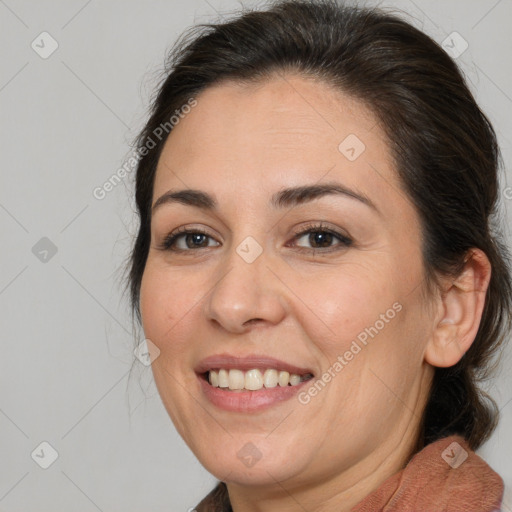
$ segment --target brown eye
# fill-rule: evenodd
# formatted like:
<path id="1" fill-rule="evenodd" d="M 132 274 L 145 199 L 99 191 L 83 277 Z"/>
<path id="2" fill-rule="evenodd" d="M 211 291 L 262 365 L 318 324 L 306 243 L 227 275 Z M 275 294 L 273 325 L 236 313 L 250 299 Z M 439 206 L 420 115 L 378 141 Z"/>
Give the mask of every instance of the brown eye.
<path id="1" fill-rule="evenodd" d="M 296 245 L 302 250 L 309 250 L 328 249 L 335 250 L 339 248 L 346 248 L 352 244 L 352 240 L 340 233 L 316 226 L 317 227 L 309 227 L 295 235 Z"/>
<path id="2" fill-rule="evenodd" d="M 329 247 L 333 240 L 333 236 L 331 233 L 318 231 L 316 232 L 310 232 L 308 240 L 312 247 L 317 248 L 325 247 Z"/>
<path id="3" fill-rule="evenodd" d="M 201 247 L 209 246 L 208 245 L 208 236 L 201 233 L 196 233 L 198 234 L 186 234 L 185 239 L 185 243 L 188 248 Z"/>
<path id="4" fill-rule="evenodd" d="M 219 245 L 209 234 L 200 230 L 185 228 L 171 233 L 167 236 L 159 247 L 159 249 L 178 252 L 181 251 L 189 251 L 195 249 L 200 249 Z"/>

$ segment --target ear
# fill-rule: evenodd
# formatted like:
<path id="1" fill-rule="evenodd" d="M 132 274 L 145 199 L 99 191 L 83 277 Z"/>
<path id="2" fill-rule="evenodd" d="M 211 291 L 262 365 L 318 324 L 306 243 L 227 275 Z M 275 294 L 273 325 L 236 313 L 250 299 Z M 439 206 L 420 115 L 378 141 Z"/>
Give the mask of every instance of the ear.
<path id="1" fill-rule="evenodd" d="M 436 367 L 449 367 L 455 365 L 470 347 L 476 337 L 485 303 L 485 298 L 491 275 L 491 265 L 485 253 L 479 249 L 473 248 L 468 251 L 462 272 L 457 278 L 448 280 L 445 284 L 439 300 L 439 314 L 435 320 L 432 336 L 427 345 L 424 356 L 426 362 Z"/>

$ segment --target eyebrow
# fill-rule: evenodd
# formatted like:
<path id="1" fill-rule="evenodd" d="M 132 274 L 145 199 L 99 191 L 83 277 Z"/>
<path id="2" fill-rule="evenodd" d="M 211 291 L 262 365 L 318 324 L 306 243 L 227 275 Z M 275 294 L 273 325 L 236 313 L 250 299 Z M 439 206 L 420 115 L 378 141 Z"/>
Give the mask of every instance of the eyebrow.
<path id="1" fill-rule="evenodd" d="M 335 182 L 318 185 L 310 185 L 286 188 L 275 193 L 271 198 L 270 205 L 274 208 L 280 208 L 291 207 L 329 195 L 341 195 L 348 198 L 356 200 L 364 204 L 379 213 L 379 211 L 375 205 L 366 195 Z M 186 189 L 176 191 L 170 190 L 159 197 L 152 207 L 152 213 L 165 204 L 180 203 L 186 205 L 200 208 L 206 210 L 213 210 L 217 208 L 218 203 L 212 196 L 205 192 L 193 189 Z"/>

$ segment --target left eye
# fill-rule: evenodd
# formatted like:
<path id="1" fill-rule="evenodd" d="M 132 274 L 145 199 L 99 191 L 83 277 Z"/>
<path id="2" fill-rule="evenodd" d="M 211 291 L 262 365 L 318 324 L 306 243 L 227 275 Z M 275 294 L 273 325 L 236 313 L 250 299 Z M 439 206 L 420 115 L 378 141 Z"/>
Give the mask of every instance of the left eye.
<path id="1" fill-rule="evenodd" d="M 299 247 L 310 249 L 322 249 L 335 247 L 336 245 L 349 246 L 352 242 L 350 239 L 339 233 L 336 233 L 329 230 L 311 229 L 297 234 L 294 237 Z M 339 244 L 332 245 L 337 240 Z"/>

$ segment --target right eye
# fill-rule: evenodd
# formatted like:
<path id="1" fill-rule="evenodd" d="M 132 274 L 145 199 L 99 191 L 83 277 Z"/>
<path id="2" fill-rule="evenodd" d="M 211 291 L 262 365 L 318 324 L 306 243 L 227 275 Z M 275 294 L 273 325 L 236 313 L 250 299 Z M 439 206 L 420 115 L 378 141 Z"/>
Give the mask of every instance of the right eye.
<path id="1" fill-rule="evenodd" d="M 167 251 L 173 251 L 177 252 L 180 251 L 187 252 L 194 249 L 200 249 L 215 246 L 209 244 L 209 240 L 214 241 L 212 237 L 207 232 L 197 228 L 180 228 L 172 232 L 166 236 L 161 244 L 160 243 L 159 249 Z"/>

